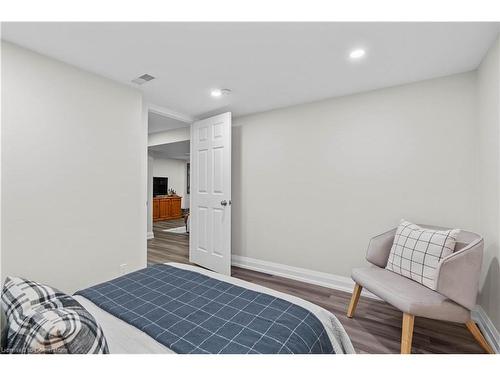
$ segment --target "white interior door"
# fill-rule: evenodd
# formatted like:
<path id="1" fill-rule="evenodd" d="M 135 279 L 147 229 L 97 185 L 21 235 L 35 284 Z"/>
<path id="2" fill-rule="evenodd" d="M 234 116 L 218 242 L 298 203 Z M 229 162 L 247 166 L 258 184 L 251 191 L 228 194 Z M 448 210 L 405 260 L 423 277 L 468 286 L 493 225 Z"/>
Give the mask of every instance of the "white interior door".
<path id="1" fill-rule="evenodd" d="M 231 272 L 231 114 L 229 112 L 206 119 L 194 122 L 191 127 L 191 147 L 190 228 L 190 261 L 204 267 L 229 276 Z"/>

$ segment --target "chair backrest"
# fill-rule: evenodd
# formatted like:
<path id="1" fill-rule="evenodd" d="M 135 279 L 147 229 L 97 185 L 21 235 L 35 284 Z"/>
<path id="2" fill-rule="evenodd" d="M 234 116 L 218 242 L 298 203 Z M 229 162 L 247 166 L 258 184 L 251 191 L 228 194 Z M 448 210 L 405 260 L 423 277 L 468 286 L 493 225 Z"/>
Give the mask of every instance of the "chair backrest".
<path id="1" fill-rule="evenodd" d="M 470 231 L 460 230 L 455 246 L 454 252 L 459 251 L 473 243 L 482 239 L 482 237 L 478 234 Z M 449 230 L 453 228 L 442 227 L 422 224 L 416 224 L 424 228 L 428 229 L 441 230 Z"/>
<path id="2" fill-rule="evenodd" d="M 366 255 L 366 260 L 375 265 L 382 268 L 386 267 L 389 255 L 397 228 L 394 228 L 390 230 L 372 238 L 369 243 Z M 454 251 L 457 252 L 476 242 L 482 240 L 481 236 L 473 232 L 461 230 L 457 239 Z M 416 224 L 427 229 L 444 230 L 448 230 L 451 228 L 421 224 Z"/>
<path id="3" fill-rule="evenodd" d="M 483 247 L 483 240 L 481 236 L 475 233 L 469 231 L 461 230 L 456 242 L 454 253 L 441 260 L 438 266 L 435 282 L 435 290 L 465 307 L 472 309 L 475 305 L 479 284 L 480 268 L 481 270 Z M 367 250 L 366 259 L 371 263 L 382 268 L 386 267 L 392 245 L 397 228 L 392 229 L 371 239 Z M 424 228 L 440 230 L 448 230 L 449 228 L 417 224 Z"/>

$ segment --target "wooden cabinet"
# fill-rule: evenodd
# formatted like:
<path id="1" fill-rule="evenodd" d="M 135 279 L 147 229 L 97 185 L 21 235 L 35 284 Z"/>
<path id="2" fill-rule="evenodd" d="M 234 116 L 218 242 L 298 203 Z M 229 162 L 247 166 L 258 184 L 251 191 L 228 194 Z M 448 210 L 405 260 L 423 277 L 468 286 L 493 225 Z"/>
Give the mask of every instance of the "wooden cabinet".
<path id="1" fill-rule="evenodd" d="M 182 217 L 181 200 L 182 198 L 178 196 L 159 196 L 153 198 L 153 221 L 165 220 L 181 218 Z"/>
<path id="2" fill-rule="evenodd" d="M 166 219 L 170 217 L 169 209 L 170 201 L 169 199 L 159 199 L 159 219 Z"/>
<path id="3" fill-rule="evenodd" d="M 182 217 L 181 200 L 181 198 L 177 199 L 171 199 L 170 202 L 170 211 L 172 215 L 178 217 Z"/>
<path id="4" fill-rule="evenodd" d="M 182 198 L 181 197 L 177 197 L 170 200 L 171 204 L 170 208 L 171 210 L 171 216 L 174 218 L 182 218 L 183 216 L 182 210 L 181 206 L 182 206 L 181 202 Z"/>
<path id="5" fill-rule="evenodd" d="M 153 200 L 153 221 L 159 220 L 160 215 L 159 204 L 159 200 L 155 198 Z"/>

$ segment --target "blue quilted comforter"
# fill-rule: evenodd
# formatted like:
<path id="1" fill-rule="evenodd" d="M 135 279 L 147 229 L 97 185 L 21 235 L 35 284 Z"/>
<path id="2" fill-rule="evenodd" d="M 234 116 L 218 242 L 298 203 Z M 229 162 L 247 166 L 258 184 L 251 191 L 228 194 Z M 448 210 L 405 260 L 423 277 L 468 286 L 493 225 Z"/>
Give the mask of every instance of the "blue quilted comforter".
<path id="1" fill-rule="evenodd" d="M 285 300 L 237 286 L 196 272 L 161 264 L 143 269 L 75 293 L 86 298 L 102 309 L 146 333 L 165 346 L 178 353 L 335 353 L 324 326 L 315 315 L 303 308 Z"/>

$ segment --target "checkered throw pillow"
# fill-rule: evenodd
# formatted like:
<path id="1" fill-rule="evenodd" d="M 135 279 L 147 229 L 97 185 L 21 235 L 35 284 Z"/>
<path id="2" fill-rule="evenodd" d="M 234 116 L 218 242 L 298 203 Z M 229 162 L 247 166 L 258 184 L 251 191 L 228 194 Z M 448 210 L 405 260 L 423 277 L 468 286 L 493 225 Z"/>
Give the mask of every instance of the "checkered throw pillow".
<path id="1" fill-rule="evenodd" d="M 2 307 L 8 321 L 7 340 L 9 340 L 20 328 L 23 322 L 30 310 L 48 301 L 64 296 L 65 294 L 51 287 L 28 280 L 15 277 L 7 277 L 2 292 Z"/>
<path id="2" fill-rule="evenodd" d="M 420 283 L 436 291 L 436 282 L 435 277 L 437 267 L 441 259 L 453 253 L 460 229 L 444 230 L 438 230 L 426 229 L 402 219 L 396 232 L 386 268 L 387 269 Z"/>
<path id="3" fill-rule="evenodd" d="M 82 354 L 89 353 L 108 353 L 108 347 L 102 330 L 95 320 L 74 298 L 48 286 L 20 278 L 13 278 L 7 277 L 2 293 L 2 307 L 6 314 L 8 329 L 6 350 L 11 353 L 78 353 Z"/>

